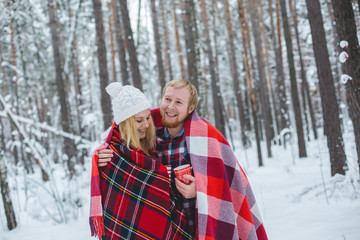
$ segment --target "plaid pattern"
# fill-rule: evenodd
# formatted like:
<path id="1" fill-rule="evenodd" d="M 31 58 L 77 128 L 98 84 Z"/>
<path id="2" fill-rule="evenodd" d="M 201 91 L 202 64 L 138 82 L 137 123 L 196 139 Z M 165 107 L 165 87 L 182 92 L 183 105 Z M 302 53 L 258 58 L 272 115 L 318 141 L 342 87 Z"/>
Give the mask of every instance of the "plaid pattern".
<path id="1" fill-rule="evenodd" d="M 187 149 L 185 140 L 184 129 L 175 137 L 173 137 L 168 133 L 167 129 L 159 129 L 157 132 L 157 148 L 159 157 L 165 166 L 170 166 L 171 170 L 171 183 L 172 189 L 178 201 L 177 201 L 183 208 L 183 212 L 185 213 L 191 234 L 194 238 L 195 236 L 196 227 L 195 222 L 195 209 L 196 199 L 187 199 L 183 197 L 177 190 L 175 183 L 175 176 L 174 169 L 181 165 L 187 164 L 191 164 L 189 155 Z"/>
<path id="2" fill-rule="evenodd" d="M 200 117 L 195 111 L 185 122 L 185 136 L 191 162 L 196 180 L 197 195 L 196 202 L 197 207 L 196 212 L 197 228 L 196 239 L 221 239 L 264 240 L 268 239 L 257 207 L 255 198 L 253 194 L 247 178 L 244 172 L 238 162 L 230 146 L 226 140 L 217 129 Z M 155 124 L 158 128 L 161 128 L 161 117 L 159 109 L 154 109 L 152 114 Z"/>
<path id="3" fill-rule="evenodd" d="M 186 228 L 186 218 L 179 208 L 177 209 L 173 199 L 170 198 L 171 189 L 166 167 L 156 160 L 146 156 L 140 149 L 128 149 L 125 142 L 122 139 L 115 124 L 114 123 L 112 129 L 108 137 L 107 142 L 115 154 L 112 160 L 107 166 L 100 169 L 100 184 L 101 200 L 103 208 L 103 215 L 105 230 L 102 239 L 191 239 Z"/>

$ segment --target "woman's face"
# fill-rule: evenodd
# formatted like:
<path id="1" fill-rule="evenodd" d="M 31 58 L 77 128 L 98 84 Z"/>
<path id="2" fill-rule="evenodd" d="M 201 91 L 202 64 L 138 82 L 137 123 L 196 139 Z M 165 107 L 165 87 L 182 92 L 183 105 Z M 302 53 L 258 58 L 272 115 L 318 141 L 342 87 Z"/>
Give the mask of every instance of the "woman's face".
<path id="1" fill-rule="evenodd" d="M 148 109 L 134 115 L 135 125 L 137 129 L 139 136 L 140 139 L 144 139 L 146 135 L 147 128 L 148 128 L 150 124 L 151 118 L 150 110 Z"/>

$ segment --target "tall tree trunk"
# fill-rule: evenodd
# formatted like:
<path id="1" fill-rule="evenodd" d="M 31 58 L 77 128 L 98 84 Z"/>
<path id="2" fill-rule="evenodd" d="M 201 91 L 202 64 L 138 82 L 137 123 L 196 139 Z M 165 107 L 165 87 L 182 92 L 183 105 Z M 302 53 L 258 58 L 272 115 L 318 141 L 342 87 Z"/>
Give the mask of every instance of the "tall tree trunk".
<path id="1" fill-rule="evenodd" d="M 270 158 L 272 157 L 271 146 L 272 131 L 271 126 L 271 120 L 272 118 L 270 110 L 270 106 L 269 102 L 270 102 L 268 93 L 269 93 L 267 85 L 267 81 L 265 71 L 264 55 L 263 51 L 261 34 L 258 23 L 259 21 L 259 16 L 257 8 L 253 1 L 249 1 L 250 3 L 250 8 L 252 25 L 252 29 L 254 37 L 256 50 L 256 55 L 258 74 L 260 82 L 259 91 L 260 89 L 260 95 L 262 118 L 263 116 L 265 131 L 266 141 L 268 157 Z"/>
<path id="2" fill-rule="evenodd" d="M 241 94 L 239 79 L 238 72 L 237 62 L 235 50 L 234 39 L 234 33 L 232 29 L 232 21 L 231 19 L 228 0 L 224 0 L 225 13 L 226 17 L 227 29 L 229 41 L 230 49 L 230 61 L 231 73 L 233 81 L 234 91 L 236 95 L 237 104 L 240 123 L 241 129 L 242 143 L 244 147 L 247 146 L 247 138 L 245 134 L 245 119 L 243 106 L 243 102 Z"/>
<path id="3" fill-rule="evenodd" d="M 244 20 L 243 24 L 245 36 L 246 36 L 244 40 L 247 47 L 247 53 L 248 63 L 250 67 L 250 76 L 254 76 L 252 80 L 255 86 L 253 87 L 253 91 L 258 91 L 258 83 L 255 81 L 257 80 L 256 76 L 257 76 L 256 72 L 255 61 L 252 53 L 251 34 L 248 22 L 250 18 L 250 15 L 248 10 L 249 8 L 249 0 L 248 0 L 246 1 L 245 1 Z M 246 78 L 244 78 L 245 82 L 245 88 L 246 86 L 245 95 L 244 111 L 245 117 L 245 129 L 250 132 L 252 129 L 250 115 L 251 101 L 248 95 L 248 86 Z M 262 133 L 259 120 L 256 124 L 256 126 L 260 127 L 258 129 L 259 137 Z M 259 116 L 258 107 L 256 110 L 256 117 L 258 117 Z M 248 140 L 248 144 L 249 148 L 251 145 L 251 141 Z M 255 103 L 259 100 L 255 98 Z M 248 13 L 248 16 L 246 16 L 246 13 Z"/>
<path id="4" fill-rule="evenodd" d="M 193 21 L 191 13 L 191 5 L 190 0 L 180 0 L 181 8 L 183 12 L 182 17 L 183 25 L 185 36 L 186 51 L 187 59 L 187 64 L 188 76 L 190 83 L 191 81 L 198 91 L 199 91 L 198 72 L 197 60 L 195 44 L 195 38 L 193 30 L 194 26 L 193 25 Z"/>
<path id="5" fill-rule="evenodd" d="M 221 101 L 222 99 L 220 89 L 219 82 L 217 82 L 217 77 L 216 77 L 214 61 L 209 31 L 209 25 L 208 21 L 207 10 L 205 0 L 201 0 L 200 4 L 202 12 L 201 17 L 203 28 L 203 32 L 205 39 L 206 47 L 206 51 L 208 58 L 209 63 L 208 67 L 210 72 L 211 79 L 213 107 L 214 111 L 215 121 L 215 126 L 225 137 L 225 123 Z"/>
<path id="6" fill-rule="evenodd" d="M 111 51 L 112 72 L 112 82 L 117 82 L 116 66 L 115 61 L 115 50 L 114 37 L 114 33 L 113 28 L 114 30 L 113 24 L 115 17 L 114 15 L 109 14 L 108 18 L 109 28 L 110 41 Z M 110 3 L 108 3 L 108 7 L 110 13 L 112 8 L 112 6 L 111 5 L 113 1 Z"/>
<path id="7" fill-rule="evenodd" d="M 165 50 L 164 48 L 165 54 L 164 53 L 165 59 L 165 73 L 169 73 L 167 74 L 165 74 L 165 79 L 167 75 L 168 76 L 167 78 L 169 81 L 173 79 L 173 75 L 171 63 L 170 49 L 169 32 L 167 23 L 167 15 L 164 9 L 164 5 L 162 0 L 160 0 L 161 12 L 162 20 L 164 31 L 164 36 Z"/>
<path id="8" fill-rule="evenodd" d="M 3 122 L 9 120 L 1 117 L 0 120 L 1 139 L 0 148 L 0 183 L 2 199 L 7 220 L 7 225 L 9 230 L 13 229 L 17 226 L 16 219 L 10 195 L 10 192 L 7 181 L 7 171 L 3 156 L 3 154 L 6 150 L 6 143 L 4 131 L 4 126 Z M 0 66 L 1 70 L 2 78 L 4 85 L 2 89 L 4 95 L 7 96 L 8 92 L 8 89 L 5 69 L 2 64 L 3 62 L 2 45 L 0 41 Z M 0 106 L 0 110 L 4 110 L 2 106 Z"/>
<path id="9" fill-rule="evenodd" d="M 348 48 L 341 50 L 347 52 L 349 56 L 347 60 L 343 65 L 343 73 L 348 75 L 353 78 L 345 84 L 346 88 L 347 102 L 349 106 L 350 117 L 351 117 L 353 124 L 357 154 L 358 158 L 359 172 L 360 174 L 360 103 L 360 50 L 355 19 L 351 1 L 349 0 L 338 1 L 332 0 L 332 4 L 333 6 L 337 32 L 339 39 L 344 40 L 348 42 Z"/>
<path id="10" fill-rule="evenodd" d="M 74 85 L 75 91 L 75 98 L 74 107 L 76 118 L 76 123 L 73 124 L 77 126 L 73 128 L 73 129 L 75 133 L 81 135 L 79 134 L 83 133 L 81 125 L 82 119 L 80 106 L 81 104 L 81 80 L 79 63 L 78 54 L 78 47 L 77 38 L 75 34 L 74 33 L 72 48 L 72 52 L 68 51 L 71 56 L 69 62 L 72 62 L 73 64 Z M 71 0 L 67 0 L 69 17 L 71 20 L 74 16 L 73 15 L 72 8 L 70 7 L 71 3 Z M 83 1 L 79 1 L 78 8 L 82 7 L 81 6 L 81 2 Z M 77 22 L 76 19 L 77 21 L 78 13 L 75 17 L 75 22 Z M 76 24 L 75 27 L 76 29 Z"/>
<path id="11" fill-rule="evenodd" d="M 2 121 L 0 120 L 1 135 L 0 156 L 0 183 L 2 199 L 3 204 L 5 212 L 7 222 L 7 226 L 9 230 L 15 229 L 17 225 L 16 218 L 10 194 L 10 191 L 7 180 L 7 169 L 5 164 L 5 160 L 2 153 L 3 153 L 2 148 L 5 148 L 5 144 L 4 137 Z M 3 107 L 0 107 L 1 111 Z"/>
<path id="12" fill-rule="evenodd" d="M 4 96 L 7 96 L 9 88 L 8 85 L 5 69 L 3 63 L 4 62 L 2 48 L 2 44 L 0 40 L 0 66 L 2 77 L 2 83 L 3 85 L 1 89 L 2 89 Z"/>
<path id="13" fill-rule="evenodd" d="M 202 46 L 201 46 L 198 28 L 197 19 L 197 11 L 196 6 L 194 0 L 186 0 L 188 1 L 191 13 L 192 27 L 194 36 L 194 40 L 195 52 L 196 56 L 197 66 L 201 66 L 202 61 L 201 60 L 201 50 Z M 197 72 L 198 86 L 202 86 L 207 84 L 205 83 L 201 85 L 202 80 L 205 81 L 204 78 L 203 74 L 200 67 L 197 68 Z M 199 104 L 199 105 L 204 106 L 202 102 L 202 96 L 200 95 Z M 201 94 L 201 87 L 200 89 L 200 93 Z"/>
<path id="14" fill-rule="evenodd" d="M 119 4 L 117 0 L 112 0 L 112 4 L 113 14 L 115 17 L 115 32 L 117 44 L 117 48 L 120 64 L 121 73 L 121 77 L 123 85 L 130 85 L 128 69 L 127 68 L 126 52 L 124 44 L 124 42 L 122 34 L 122 26 L 121 19 L 119 15 L 120 10 L 118 4 Z"/>
<path id="15" fill-rule="evenodd" d="M 50 19 L 50 25 L 51 31 L 53 52 L 56 72 L 56 87 L 59 98 L 59 100 L 61 111 L 61 123 L 63 131 L 68 133 L 72 133 L 71 127 L 66 98 L 67 100 L 65 89 L 65 85 L 62 74 L 63 70 L 60 53 L 59 45 L 58 30 L 57 26 L 58 26 L 55 8 L 54 4 L 55 4 L 53 0 L 48 0 L 48 7 Z M 74 162 L 73 158 L 76 158 L 76 148 L 73 141 L 69 139 L 65 138 L 64 143 L 63 150 L 67 156 L 67 164 L 69 172 L 69 177 L 71 178 L 75 172 L 74 166 Z"/>
<path id="16" fill-rule="evenodd" d="M 241 34 L 243 39 L 244 62 L 246 74 L 246 80 L 250 94 L 251 108 L 252 116 L 253 116 L 255 135 L 256 143 L 257 147 L 258 163 L 259 166 L 263 166 L 262 154 L 261 152 L 260 139 L 259 132 L 257 114 L 256 116 L 257 111 L 256 106 L 255 95 L 252 87 L 250 71 L 250 67 L 248 61 L 247 45 L 245 40 L 247 37 L 245 31 L 246 19 L 245 21 L 244 9 L 242 0 L 238 0 L 238 10 L 240 25 Z"/>
<path id="17" fill-rule="evenodd" d="M 140 34 L 140 27 L 141 13 L 142 7 L 141 0 L 139 0 L 138 3 L 138 7 L 137 22 L 137 33 L 139 37 Z M 136 47 L 139 47 L 140 39 L 140 37 L 137 38 Z"/>
<path id="18" fill-rule="evenodd" d="M 156 54 L 157 63 L 158 75 L 158 81 L 161 87 L 161 89 L 163 89 L 165 85 L 165 77 L 163 64 L 162 55 L 162 51 L 161 53 L 162 46 L 159 33 L 159 29 L 157 15 L 157 8 L 155 2 L 155 0 L 150 0 L 151 4 L 151 14 L 153 26 L 154 34 L 154 38 Z"/>
<path id="19" fill-rule="evenodd" d="M 215 32 L 213 35 L 213 40 L 215 49 L 214 64 L 216 76 L 216 82 L 220 84 L 221 85 L 220 79 L 219 66 L 219 54 L 217 37 L 218 33 Z M 222 114 L 224 118 L 228 131 L 230 139 L 234 148 L 235 148 L 234 142 L 233 140 L 233 136 L 230 125 L 229 121 L 230 117 L 227 117 L 227 112 L 223 96 L 221 93 L 219 99 L 222 111 Z M 216 24 L 218 17 L 219 16 L 217 16 L 219 12 L 216 3 L 217 5 L 216 1 L 212 1 L 212 11 L 211 9 L 212 15 L 212 29 L 217 29 L 217 24 Z"/>
<path id="20" fill-rule="evenodd" d="M 306 112 L 306 100 L 308 105 L 312 128 L 313 130 L 314 138 L 317 139 L 316 119 L 315 119 L 313 107 L 312 102 L 310 95 L 308 83 L 307 79 L 304 65 L 302 55 L 302 50 L 301 48 L 299 35 L 298 28 L 297 17 L 296 8 L 294 8 L 292 4 L 292 0 L 289 0 L 289 3 L 291 14 L 293 18 L 295 33 L 296 41 L 299 53 L 299 57 L 301 72 L 302 86 L 304 114 L 305 119 L 307 119 Z"/>
<path id="21" fill-rule="evenodd" d="M 10 39 L 11 53 L 11 57 L 10 61 L 13 69 L 12 81 L 10 81 L 10 85 L 13 85 L 13 91 L 15 94 L 15 102 L 17 102 L 13 105 L 15 106 L 16 114 L 19 114 L 19 106 L 20 106 L 19 102 L 20 98 L 19 95 L 18 74 L 16 70 L 17 68 L 17 61 L 16 50 L 15 41 L 14 22 L 14 18 L 11 14 L 16 11 L 16 7 L 12 10 L 11 1 L 8 1 L 7 5 L 8 5 L 9 18 L 10 22 L 9 21 L 10 33 Z M 15 161 L 16 165 L 21 159 L 19 155 L 18 146 L 13 147 L 13 154 Z M 13 135 L 13 141 L 17 140 L 15 135 Z M 13 2 L 12 2 L 13 5 L 15 3 Z"/>
<path id="22" fill-rule="evenodd" d="M 324 30 L 320 4 L 319 0 L 306 0 L 311 31 L 313 42 L 313 46 L 319 80 L 321 100 L 323 110 L 324 124 L 327 129 L 327 139 L 330 157 L 331 169 L 331 176 L 335 175 L 337 173 L 345 175 L 346 159 L 342 135 L 340 125 L 339 112 L 331 69 L 327 47 L 325 31 Z"/>
<path id="23" fill-rule="evenodd" d="M 174 23 L 174 27 L 176 39 L 176 44 L 179 61 L 180 69 L 181 73 L 181 77 L 184 79 L 188 78 L 186 75 L 185 67 L 184 66 L 183 55 L 181 47 L 180 40 L 179 32 L 177 15 L 176 10 L 176 5 L 177 4 L 173 3 L 173 9 Z"/>
<path id="24" fill-rule="evenodd" d="M 165 59 L 165 79 L 172 80 L 173 78 L 173 74 L 171 64 L 170 48 L 169 33 L 167 15 L 164 8 L 164 4 L 162 0 L 160 0 L 161 15 L 161 19 L 163 24 L 164 32 L 164 37 L 165 49 L 164 47 L 165 55 L 164 53 Z"/>
<path id="25" fill-rule="evenodd" d="M 109 82 L 107 63 L 107 55 L 105 41 L 104 27 L 103 24 L 102 5 L 101 0 L 92 0 L 93 4 L 93 12 L 95 20 L 96 26 L 96 35 L 97 51 L 99 71 L 100 76 L 101 100 L 101 104 L 103 115 L 104 129 L 107 129 L 112 123 L 112 116 L 110 96 L 104 91 Z"/>
<path id="26" fill-rule="evenodd" d="M 261 30 L 264 41 L 264 46 L 266 65 L 266 70 L 268 78 L 268 82 L 267 83 L 269 90 L 269 97 L 271 100 L 270 104 L 270 108 L 269 110 L 272 115 L 271 118 L 271 139 L 275 139 L 275 130 L 278 134 L 279 124 L 277 120 L 276 103 L 275 95 L 274 94 L 272 70 L 271 67 L 269 54 L 270 50 L 270 46 L 268 38 L 268 31 L 266 30 L 266 26 L 263 17 L 260 17 L 261 23 Z M 260 12 L 260 16 L 264 16 L 264 13 L 263 8 L 261 4 L 259 4 Z"/>
<path id="27" fill-rule="evenodd" d="M 276 5 L 277 27 L 277 42 L 275 46 L 276 46 L 276 59 L 277 65 L 276 67 L 278 75 L 277 91 L 278 91 L 280 103 L 281 120 L 281 124 L 282 128 L 280 129 L 288 128 L 290 124 L 289 117 L 287 101 L 285 82 L 285 77 L 283 65 L 282 48 L 281 21 L 280 17 L 281 15 L 280 4 L 280 0 L 274 0 L 276 1 Z"/>
<path id="28" fill-rule="evenodd" d="M 15 104 L 16 110 L 16 114 L 19 114 L 19 104 L 18 99 L 19 101 L 18 88 L 18 75 L 16 70 L 14 69 L 17 69 L 17 61 L 15 41 L 15 37 L 14 26 L 13 22 L 14 18 L 11 13 L 16 10 L 12 10 L 10 1 L 8 1 L 9 18 L 10 22 L 9 24 L 10 30 L 10 34 L 11 54 L 11 59 L 10 61 L 13 68 L 13 75 L 12 79 L 15 84 L 14 89 L 15 94 L 17 103 Z"/>
<path id="29" fill-rule="evenodd" d="M 280 0 L 281 11 L 282 15 L 283 25 L 285 40 L 287 48 L 287 55 L 288 59 L 289 69 L 291 88 L 291 93 L 293 106 L 296 124 L 298 143 L 299 153 L 299 157 L 302 158 L 307 156 L 306 151 L 306 147 L 304 139 L 303 124 L 301 111 L 298 92 L 296 77 L 294 61 L 292 42 L 290 30 L 287 17 L 287 13 L 286 4 L 285 0 Z"/>
<path id="30" fill-rule="evenodd" d="M 124 28 L 125 38 L 127 48 L 130 61 L 132 77 L 133 79 L 133 83 L 135 87 L 142 91 L 142 83 L 137 56 L 136 49 L 134 42 L 133 35 L 130 22 L 129 14 L 127 6 L 127 0 L 119 0 L 123 27 Z"/>
<path id="31" fill-rule="evenodd" d="M 341 66 L 339 60 L 338 62 L 339 50 L 338 45 L 340 41 L 337 33 L 335 20 L 331 0 L 325 0 L 326 3 L 330 20 L 332 24 L 331 23 L 332 37 L 332 44 L 334 48 L 334 49 L 333 53 L 329 52 L 331 58 L 330 61 L 334 59 L 332 63 L 331 61 L 331 66 L 334 67 L 333 72 L 334 70 L 333 78 L 336 80 L 336 79 L 340 79 L 340 75 L 341 69 L 340 71 Z M 341 88 L 342 83 L 340 81 L 335 81 L 335 85 L 337 92 L 338 101 L 341 101 L 340 100 L 344 102 L 346 101 L 345 92 Z M 340 109 L 341 112 L 344 111 Z"/>

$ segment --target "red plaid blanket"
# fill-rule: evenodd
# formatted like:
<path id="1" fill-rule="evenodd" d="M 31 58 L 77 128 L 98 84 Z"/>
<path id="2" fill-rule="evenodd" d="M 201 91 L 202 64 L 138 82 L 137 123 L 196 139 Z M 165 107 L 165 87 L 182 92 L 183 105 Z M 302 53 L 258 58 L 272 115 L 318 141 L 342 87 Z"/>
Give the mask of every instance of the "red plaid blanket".
<path id="1" fill-rule="evenodd" d="M 195 111 L 185 122 L 185 136 L 191 162 L 196 180 L 197 203 L 196 204 L 197 233 L 196 239 L 232 239 L 253 240 L 257 239 L 266 240 L 267 236 L 256 203 L 255 199 L 247 178 L 244 172 L 238 162 L 229 144 L 219 131 L 205 120 L 201 118 Z M 161 117 L 159 109 L 154 109 L 152 114 L 156 127 L 161 129 Z"/>
<path id="2" fill-rule="evenodd" d="M 115 124 L 114 123 L 107 140 L 108 145 L 115 153 L 111 162 L 105 167 L 100 168 L 100 196 L 97 197 L 94 190 L 94 197 L 92 190 L 91 212 L 100 212 L 95 209 L 96 205 L 101 205 L 104 225 L 104 232 L 100 231 L 96 232 L 97 226 L 101 227 L 101 222 L 97 224 L 92 224 L 92 235 L 97 235 L 103 239 L 189 239 L 191 238 L 185 229 L 186 225 L 186 219 L 181 211 L 180 206 L 176 206 L 174 200 L 171 199 L 171 188 L 169 178 L 166 167 L 161 164 L 158 160 L 148 157 L 139 149 L 128 149 Z M 97 204 L 92 202 L 101 199 L 101 204 Z M 97 153 L 93 156 L 97 159 Z"/>

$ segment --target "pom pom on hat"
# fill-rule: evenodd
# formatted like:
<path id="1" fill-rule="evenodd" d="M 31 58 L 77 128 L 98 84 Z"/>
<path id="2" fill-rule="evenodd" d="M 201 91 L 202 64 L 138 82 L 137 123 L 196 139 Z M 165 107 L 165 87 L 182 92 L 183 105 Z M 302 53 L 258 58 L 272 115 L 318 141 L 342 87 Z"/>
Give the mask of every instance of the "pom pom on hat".
<path id="1" fill-rule="evenodd" d="M 114 119 L 117 125 L 121 122 L 138 113 L 150 108 L 151 107 L 150 103 L 144 94 L 138 89 L 132 86 L 128 85 L 122 86 L 122 83 L 115 82 L 108 85 L 105 90 L 106 90 L 108 94 L 112 97 L 112 110 L 114 115 Z"/>
<path id="2" fill-rule="evenodd" d="M 112 97 L 115 97 L 122 89 L 122 84 L 118 82 L 114 82 L 110 84 L 105 88 L 105 89 L 108 94 Z"/>

